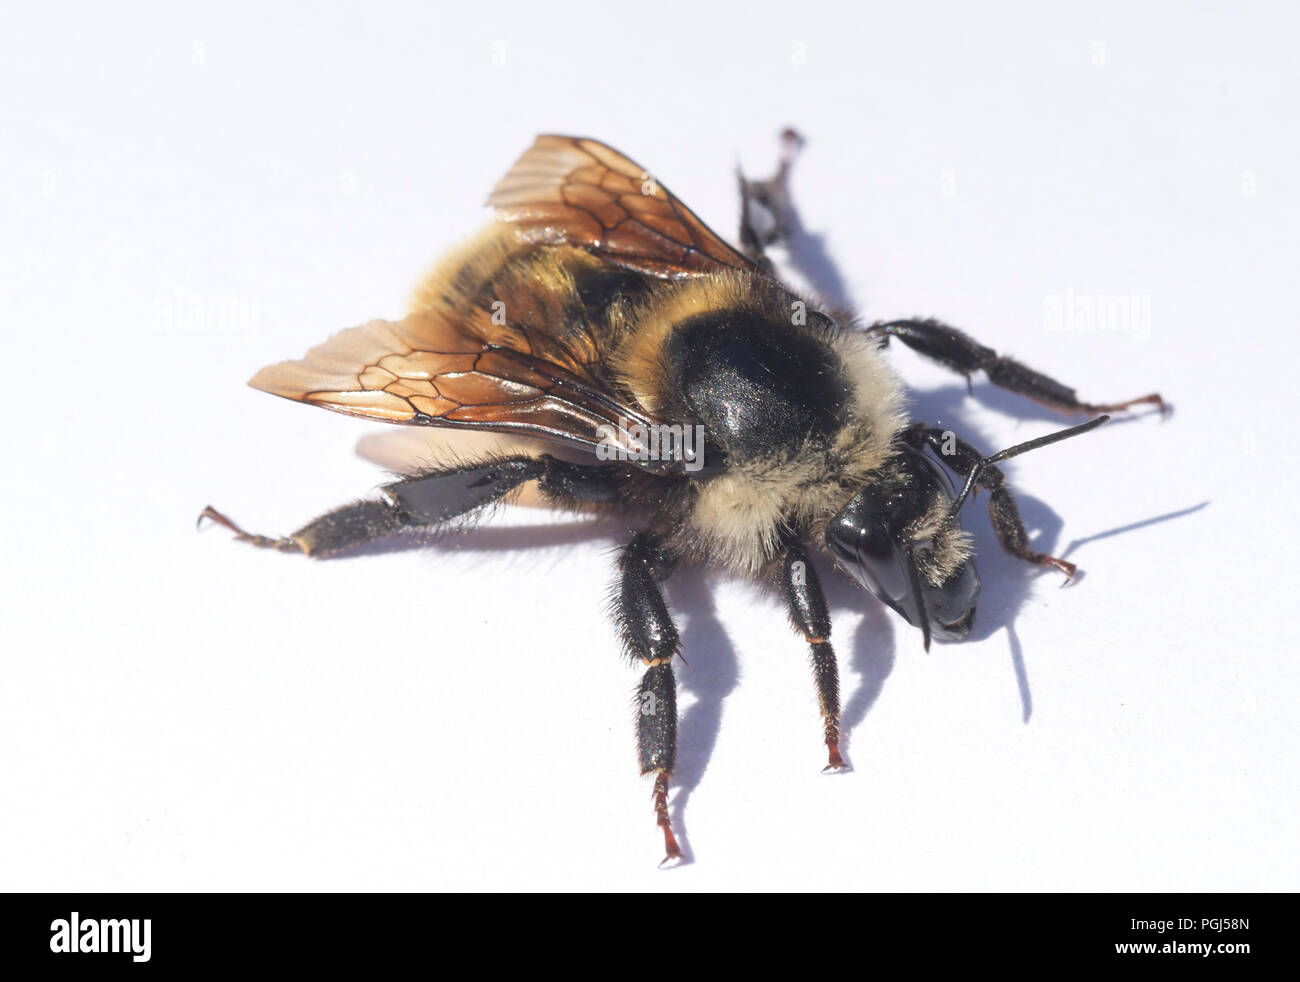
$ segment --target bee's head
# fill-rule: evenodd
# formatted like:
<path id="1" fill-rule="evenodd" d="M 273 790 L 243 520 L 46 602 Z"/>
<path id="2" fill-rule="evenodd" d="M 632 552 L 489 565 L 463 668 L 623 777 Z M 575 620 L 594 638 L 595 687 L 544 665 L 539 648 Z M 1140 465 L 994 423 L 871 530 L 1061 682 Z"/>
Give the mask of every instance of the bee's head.
<path id="1" fill-rule="evenodd" d="M 856 493 L 826 528 L 826 542 L 837 563 L 880 600 L 922 631 L 927 649 L 931 635 L 943 641 L 962 641 L 970 631 L 981 586 L 971 555 L 970 540 L 952 511 L 955 492 L 939 465 L 921 450 L 904 446 L 884 480 L 868 484 Z"/>
<path id="2" fill-rule="evenodd" d="M 959 523 L 960 510 L 985 470 L 1000 461 L 1092 430 L 1110 420 L 1105 414 L 1085 423 L 1031 440 L 977 461 L 966 477 L 963 489 L 957 495 L 939 463 L 920 449 L 905 443 L 878 479 L 860 489 L 828 524 L 825 535 L 827 546 L 837 562 L 875 596 L 921 630 L 928 651 L 931 635 L 947 642 L 965 639 L 973 622 L 980 584 L 971 556 L 970 539 Z"/>

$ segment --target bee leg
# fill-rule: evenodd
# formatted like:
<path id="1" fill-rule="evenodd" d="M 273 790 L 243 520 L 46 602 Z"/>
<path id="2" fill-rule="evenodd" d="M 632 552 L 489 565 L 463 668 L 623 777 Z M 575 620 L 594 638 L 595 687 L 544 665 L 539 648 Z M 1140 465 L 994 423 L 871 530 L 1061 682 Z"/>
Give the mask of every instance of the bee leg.
<path id="1" fill-rule="evenodd" d="M 620 560 L 621 577 L 614 603 L 614 611 L 628 655 L 647 666 L 638 689 L 637 745 L 641 775 L 655 774 L 653 800 L 658 825 L 663 831 L 666 855 L 661 865 L 681 860 L 682 853 L 673 833 L 668 807 L 668 783 L 675 766 L 677 727 L 675 678 L 671 662 L 680 649 L 680 638 L 658 584 L 672 572 L 672 561 L 658 548 L 647 533 L 638 533 L 628 544 Z"/>
<path id="2" fill-rule="evenodd" d="M 836 657 L 830 642 L 831 623 L 828 609 L 816 570 L 809 561 L 804 545 L 793 538 L 788 538 L 778 569 L 778 575 L 791 622 L 809 644 L 812 669 L 820 706 L 829 761 L 823 771 L 830 772 L 848 767 L 840 753 L 840 709 L 838 673 Z"/>
<path id="3" fill-rule="evenodd" d="M 802 137 L 791 128 L 782 133 L 782 153 L 776 174 L 767 180 L 750 181 L 738 170 L 737 175 L 741 197 L 742 210 L 739 237 L 743 251 L 763 269 L 771 273 L 773 266 L 765 251 L 766 246 L 781 243 L 790 238 L 790 213 L 787 180 L 793 161 L 803 143 Z"/>
<path id="4" fill-rule="evenodd" d="M 313 558 L 327 558 L 405 531 L 433 528 L 498 500 L 529 480 L 539 480 L 543 494 L 553 499 L 595 502 L 617 501 L 618 487 L 612 467 L 586 467 L 545 456 L 535 457 L 521 456 L 432 471 L 381 487 L 382 500 L 363 501 L 347 505 L 320 516 L 287 537 L 277 538 L 250 534 L 209 505 L 198 520 L 210 519 L 232 530 L 240 541 L 285 552 L 301 552 Z"/>
<path id="5" fill-rule="evenodd" d="M 200 527 L 205 520 L 210 520 L 230 530 L 238 541 L 245 542 L 260 548 L 270 548 L 291 553 L 301 551 L 301 545 L 291 537 L 282 537 L 278 538 L 249 533 L 225 515 L 209 504 L 200 514 L 197 522 Z"/>
<path id="6" fill-rule="evenodd" d="M 1139 404 L 1154 404 L 1163 414 L 1167 407 L 1159 394 L 1154 393 L 1117 403 L 1093 404 L 1079 401 L 1074 390 L 1008 357 L 999 356 L 995 350 L 984 346 L 960 330 L 933 319 L 879 322 L 866 330 L 885 339 L 895 337 L 920 354 L 965 377 L 969 388 L 971 374 L 982 369 L 994 385 L 1027 397 L 1047 407 L 1063 413 L 1103 413 L 1127 410 Z"/>
<path id="7" fill-rule="evenodd" d="M 989 510 L 995 534 L 1005 551 L 1015 557 L 1031 564 L 1058 569 L 1065 574 L 1067 584 L 1078 570 L 1074 563 L 1033 550 L 1029 545 L 1029 536 L 1002 471 L 994 465 L 985 465 L 977 484 L 990 492 Z M 928 445 L 948 468 L 963 479 L 981 461 L 982 456 L 973 446 L 950 431 L 918 424 L 905 431 L 906 437 L 917 446 Z"/>

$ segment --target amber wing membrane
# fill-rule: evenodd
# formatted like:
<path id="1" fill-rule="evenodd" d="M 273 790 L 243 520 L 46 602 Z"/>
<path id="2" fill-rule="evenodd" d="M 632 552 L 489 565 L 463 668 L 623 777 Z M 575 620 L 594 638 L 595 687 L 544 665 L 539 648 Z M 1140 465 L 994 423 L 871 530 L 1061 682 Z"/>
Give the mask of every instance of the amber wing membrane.
<path id="1" fill-rule="evenodd" d="M 675 470 L 679 463 L 648 460 L 642 443 L 650 418 L 611 389 L 590 339 L 571 325 L 553 324 L 555 312 L 526 290 L 508 300 L 514 324 L 496 324 L 479 303 L 420 310 L 399 321 L 377 320 L 339 333 L 298 360 L 266 367 L 250 381 L 251 386 L 283 397 L 356 416 L 396 423 L 471 428 L 531 436 L 588 451 L 602 446 L 627 452 L 649 470 Z M 588 250 L 601 259 L 659 277 L 669 278 L 756 267 L 707 228 L 699 219 L 636 164 L 596 140 L 541 135 L 498 185 L 490 198 L 499 218 L 521 241 L 539 246 L 565 244 Z"/>
<path id="2" fill-rule="evenodd" d="M 584 248 L 612 262 L 664 278 L 698 275 L 729 268 L 756 271 L 758 267 L 717 235 L 641 166 L 597 140 L 542 134 L 495 187 L 487 202 L 497 210 L 498 219 L 516 226 L 524 237 L 537 243 L 566 244 Z"/>
<path id="3" fill-rule="evenodd" d="M 638 409 L 620 402 L 611 393 L 555 363 L 494 343 L 437 313 L 420 312 L 394 322 L 378 320 L 339 333 L 298 361 L 283 362 L 263 369 L 249 382 L 254 387 L 283 397 L 352 415 L 395 423 L 456 426 L 525 434 L 589 450 L 603 445 L 639 453 L 635 424 L 646 425 L 649 421 Z"/>

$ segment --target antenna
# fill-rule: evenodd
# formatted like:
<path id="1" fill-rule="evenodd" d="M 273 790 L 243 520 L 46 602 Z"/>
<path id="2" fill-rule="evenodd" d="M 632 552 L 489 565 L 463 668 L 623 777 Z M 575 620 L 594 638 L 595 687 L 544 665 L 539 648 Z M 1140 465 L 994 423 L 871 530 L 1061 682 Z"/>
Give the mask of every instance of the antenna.
<path id="1" fill-rule="evenodd" d="M 1107 423 L 1112 418 L 1108 415 L 1102 415 L 1088 422 L 1019 444 L 982 459 L 970 471 L 962 491 L 949 510 L 949 521 L 955 519 L 985 469 L 1002 461 L 1045 446 L 1087 433 Z"/>

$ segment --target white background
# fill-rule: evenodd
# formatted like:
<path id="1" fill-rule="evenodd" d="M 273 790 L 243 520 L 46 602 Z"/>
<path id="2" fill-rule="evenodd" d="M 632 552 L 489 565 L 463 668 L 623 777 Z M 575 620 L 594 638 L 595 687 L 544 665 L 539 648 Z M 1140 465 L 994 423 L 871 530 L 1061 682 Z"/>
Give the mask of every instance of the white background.
<path id="1" fill-rule="evenodd" d="M 1280 4 L 1087 4 L 746 5 L 728 13 L 711 4 L 361 6 L 8 4 L 0 24 L 0 334 L 7 377 L 0 608 L 0 887 L 8 889 L 917 889 L 1296 890 L 1296 278 L 1300 255 L 1294 12 Z M 484 220 L 483 195 L 538 131 L 596 135 L 645 164 L 723 235 L 735 236 L 735 164 L 766 177 L 784 124 L 809 137 L 793 183 L 805 227 L 843 272 L 843 289 L 868 319 L 936 314 L 1103 401 L 1162 390 L 1177 412 L 1132 420 L 1009 466 L 1038 541 L 1087 571 L 1070 589 L 999 554 L 981 504 L 969 509 L 985 586 L 974 640 L 923 654 L 916 633 L 828 569 L 855 772 L 827 778 L 806 658 L 777 601 L 749 585 L 688 571 L 669 590 L 685 636 L 681 765 L 674 809 L 695 863 L 659 872 L 661 844 L 634 760 L 630 671 L 603 613 L 620 527 L 586 529 L 518 510 L 451 544 L 322 563 L 246 548 L 193 520 L 211 502 L 255 530 L 280 534 L 384 481 L 352 448 L 375 427 L 245 388 L 252 372 L 371 317 L 397 315 L 422 268 Z M 974 391 L 901 349 L 893 361 L 915 387 L 916 410 L 991 449 L 1046 432 L 1060 420 L 977 379 Z M 1150 323 L 1051 331 L 1051 303 L 1123 294 L 1150 304 Z M 230 309 L 188 317 L 193 299 Z"/>

